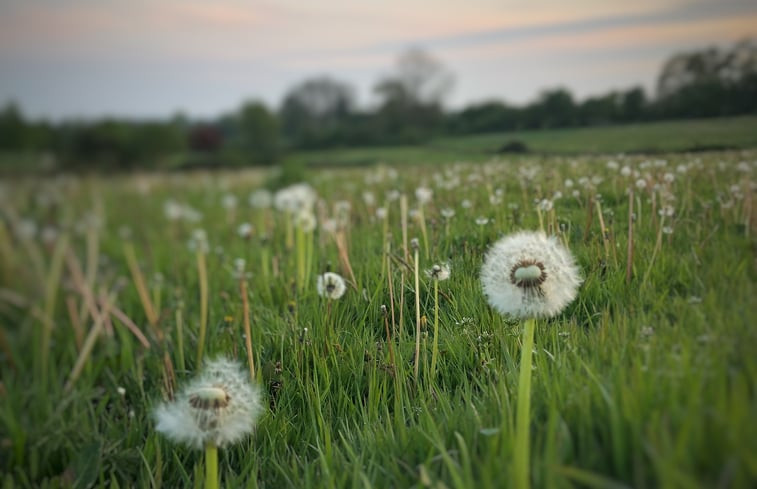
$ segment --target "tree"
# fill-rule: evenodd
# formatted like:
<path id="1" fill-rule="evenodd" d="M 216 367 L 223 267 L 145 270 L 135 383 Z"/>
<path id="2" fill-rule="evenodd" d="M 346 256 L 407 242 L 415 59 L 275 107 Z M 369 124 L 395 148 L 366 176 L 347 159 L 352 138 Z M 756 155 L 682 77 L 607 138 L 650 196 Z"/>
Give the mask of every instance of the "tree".
<path id="1" fill-rule="evenodd" d="M 261 102 L 246 102 L 235 116 L 235 131 L 231 139 L 231 144 L 234 149 L 242 150 L 250 162 L 261 164 L 271 164 L 277 159 L 279 152 L 279 125 L 275 117 Z"/>
<path id="2" fill-rule="evenodd" d="M 280 110 L 280 115 L 283 135 L 295 146 L 317 146 L 334 139 L 334 135 L 340 132 L 354 110 L 354 91 L 349 84 L 326 77 L 320 77 L 307 80 L 297 85 L 290 90 L 285 97 Z"/>
<path id="3" fill-rule="evenodd" d="M 374 87 L 374 91 L 380 98 L 379 108 L 376 114 L 378 128 L 390 141 L 405 142 L 415 142 L 421 140 L 438 131 L 444 122 L 442 103 L 444 96 L 452 89 L 453 77 L 440 62 L 422 50 L 415 48 L 403 53 L 398 60 L 395 73 L 379 81 Z"/>

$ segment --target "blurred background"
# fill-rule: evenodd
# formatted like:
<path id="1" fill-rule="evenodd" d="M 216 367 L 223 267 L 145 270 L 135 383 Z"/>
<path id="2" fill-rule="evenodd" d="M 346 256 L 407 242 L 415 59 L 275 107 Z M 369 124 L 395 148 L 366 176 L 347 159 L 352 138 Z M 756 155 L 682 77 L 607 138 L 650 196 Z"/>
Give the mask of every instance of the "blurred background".
<path id="1" fill-rule="evenodd" d="M 638 0 L 634 2 L 489 0 L 321 1 L 84 0 L 58 1 L 3 0 L 0 6 L 0 169 L 3 173 L 141 169 L 160 170 L 268 165 L 294 160 L 315 164 L 329 161 L 334 151 L 373 147 L 371 151 L 332 161 L 371 162 L 392 157 L 389 148 L 419 147 L 450 152 L 453 158 L 539 150 L 539 135 L 555 135 L 554 130 L 607 127 L 632 127 L 662 121 L 706 119 L 705 133 L 724 120 L 723 134 L 756 130 L 757 103 L 757 2 L 741 0 Z M 718 139 L 682 142 L 682 150 L 718 148 Z M 495 133 L 482 145 L 459 143 L 464 136 Z M 640 141 L 636 150 L 655 149 Z"/>

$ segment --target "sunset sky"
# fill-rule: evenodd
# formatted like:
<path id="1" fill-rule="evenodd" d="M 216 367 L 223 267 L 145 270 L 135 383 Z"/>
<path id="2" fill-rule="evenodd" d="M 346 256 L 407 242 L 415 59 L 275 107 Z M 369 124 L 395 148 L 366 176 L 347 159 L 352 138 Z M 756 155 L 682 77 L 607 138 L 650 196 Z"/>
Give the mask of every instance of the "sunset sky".
<path id="1" fill-rule="evenodd" d="M 28 116 L 61 118 L 102 116 L 163 117 L 181 110 L 194 117 L 211 117 L 236 108 L 245 99 L 260 99 L 275 109 L 290 86 L 308 77 L 327 74 L 354 85 L 361 107 L 373 103 L 372 87 L 380 76 L 389 74 L 398 55 L 409 47 L 421 47 L 440 60 L 455 76 L 455 85 L 445 104 L 453 109 L 478 100 L 499 99 L 517 104 L 534 99 L 543 88 L 564 86 L 579 98 L 642 83 L 650 92 L 663 61 L 673 53 L 714 45 L 727 46 L 744 37 L 757 38 L 757 3 L 753 0 L 637 0 L 632 2 L 608 0 L 540 1 L 516 0 L 269 0 L 72 0 L 66 1 L 0 0 L 0 104 L 14 99 Z"/>

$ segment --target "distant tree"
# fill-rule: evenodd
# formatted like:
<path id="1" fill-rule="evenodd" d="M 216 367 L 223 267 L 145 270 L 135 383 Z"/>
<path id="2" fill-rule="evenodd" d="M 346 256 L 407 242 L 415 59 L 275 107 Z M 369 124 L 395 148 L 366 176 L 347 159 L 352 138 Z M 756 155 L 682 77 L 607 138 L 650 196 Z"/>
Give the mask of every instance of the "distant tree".
<path id="1" fill-rule="evenodd" d="M 296 146 L 316 146 L 335 139 L 334 135 L 340 132 L 354 110 L 354 91 L 349 84 L 326 77 L 320 77 L 307 80 L 293 87 L 285 97 L 280 110 L 281 128 L 284 135 L 290 143 Z"/>
<path id="2" fill-rule="evenodd" d="M 657 101 L 655 109 L 658 117 L 687 117 L 727 115 L 757 111 L 757 42 L 746 40 L 738 43 L 729 50 L 723 50 L 713 47 L 702 50 L 677 54 L 670 58 L 664 65 L 657 81 Z"/>
<path id="3" fill-rule="evenodd" d="M 620 95 L 620 120 L 627 122 L 634 122 L 643 120 L 648 109 L 648 101 L 644 89 L 641 87 L 633 87 Z"/>
<path id="4" fill-rule="evenodd" d="M 276 161 L 279 153 L 279 126 L 276 118 L 261 102 L 246 102 L 234 117 L 235 128 L 230 141 L 232 148 L 243 152 L 243 158 L 252 163 L 261 164 L 270 164 Z"/>
<path id="5" fill-rule="evenodd" d="M 450 116 L 450 121 L 449 126 L 452 132 L 465 134 L 511 130 L 515 130 L 521 128 L 522 120 L 521 110 L 498 101 L 490 101 L 469 106 L 458 112 Z"/>
<path id="6" fill-rule="evenodd" d="M 380 99 L 379 109 L 376 114 L 378 128 L 389 140 L 409 142 L 417 141 L 439 131 L 445 121 L 442 106 L 443 99 L 451 89 L 453 84 L 453 76 L 439 61 L 421 49 L 413 48 L 402 54 L 398 59 L 395 72 L 377 83 L 373 89 Z"/>
<path id="7" fill-rule="evenodd" d="M 199 152 L 210 153 L 218 151 L 221 149 L 223 142 L 223 135 L 219 128 L 213 125 L 204 123 L 196 125 L 189 130 L 188 137 L 188 145 L 191 150 Z"/>
<path id="8" fill-rule="evenodd" d="M 528 125 L 533 128 L 546 128 L 563 127 L 575 125 L 578 119 L 576 107 L 573 97 L 569 91 L 563 88 L 544 90 L 537 101 L 529 106 L 526 111 L 527 115 Z"/>

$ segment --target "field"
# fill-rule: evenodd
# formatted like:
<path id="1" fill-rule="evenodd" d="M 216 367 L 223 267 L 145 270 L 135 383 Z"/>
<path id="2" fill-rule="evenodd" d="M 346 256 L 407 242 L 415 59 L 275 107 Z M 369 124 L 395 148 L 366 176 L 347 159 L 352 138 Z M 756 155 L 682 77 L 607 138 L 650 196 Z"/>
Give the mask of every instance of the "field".
<path id="1" fill-rule="evenodd" d="M 331 150 L 305 151 L 292 154 L 288 159 L 293 162 L 329 166 L 338 165 L 355 166 L 379 163 L 394 164 L 406 164 L 410 162 L 430 163 L 468 161 L 485 161 L 497 154 L 506 144 L 517 141 L 524 144 L 528 152 L 537 155 L 549 155 L 584 156 L 588 154 L 651 154 L 677 152 L 697 152 L 705 150 L 748 149 L 757 147 L 757 115 L 727 118 L 684 120 L 594 127 L 521 131 L 438 138 L 421 145 L 380 148 L 347 148 Z"/>
<path id="2" fill-rule="evenodd" d="M 663 488 L 748 488 L 757 481 L 757 289 L 755 178 L 757 153 L 746 150 L 716 153 L 658 155 L 501 157 L 497 160 L 429 165 L 435 160 L 305 173 L 317 197 L 308 215 L 277 209 L 257 190 L 278 180 L 265 172 L 145 174 L 113 177 L 60 177 L 5 180 L 0 191 L 3 218 L 0 222 L 0 465 L 3 487 L 202 487 L 205 452 L 176 444 L 156 430 L 154 408 L 184 388 L 201 368 L 199 358 L 231 357 L 248 369 L 247 338 L 265 407 L 253 435 L 218 451 L 222 487 L 406 487 L 495 488 L 512 486 L 520 463 L 527 466 L 532 487 Z M 518 230 L 541 230 L 554 236 L 574 253 L 584 281 L 575 300 L 556 317 L 536 320 L 530 388 L 520 380 L 524 322 L 496 314 L 482 292 L 478 274 L 487 249 L 500 237 Z M 344 277 L 348 288 L 340 299 L 327 299 L 317 294 L 317 276 L 330 269 Z M 448 262 L 451 277 L 436 284 L 424 271 Z M 523 452 L 517 436 L 525 435 L 531 447 Z M 525 392 L 530 398 L 530 411 L 519 408 Z M 526 411 L 524 431 L 515 420 Z M 483 137 L 477 147 L 495 145 Z"/>

